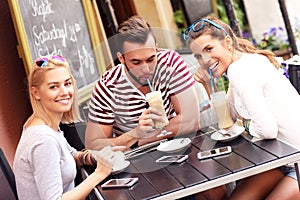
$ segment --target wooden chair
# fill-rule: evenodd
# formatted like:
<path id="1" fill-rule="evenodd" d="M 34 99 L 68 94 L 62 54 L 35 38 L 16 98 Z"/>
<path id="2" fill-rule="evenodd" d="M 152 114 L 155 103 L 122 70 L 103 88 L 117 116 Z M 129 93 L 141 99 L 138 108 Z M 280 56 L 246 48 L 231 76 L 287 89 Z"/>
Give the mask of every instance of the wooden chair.
<path id="1" fill-rule="evenodd" d="M 0 195 L 1 199 L 10 200 L 18 200 L 18 196 L 17 195 L 15 179 L 14 174 L 3 152 L 1 148 L 0 149 L 0 169 L 1 167 L 0 174 Z"/>

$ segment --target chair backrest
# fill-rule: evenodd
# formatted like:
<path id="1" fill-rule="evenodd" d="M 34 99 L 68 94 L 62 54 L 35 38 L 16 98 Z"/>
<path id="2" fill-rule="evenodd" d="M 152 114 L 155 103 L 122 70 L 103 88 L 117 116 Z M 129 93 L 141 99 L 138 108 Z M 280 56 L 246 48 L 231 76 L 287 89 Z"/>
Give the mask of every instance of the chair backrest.
<path id="1" fill-rule="evenodd" d="M 80 151 L 81 150 L 85 148 L 85 132 L 87 123 L 88 115 L 88 107 L 84 107 L 80 109 L 81 113 L 82 122 L 67 124 L 60 124 L 60 128 L 64 133 L 64 135 L 69 144 L 76 149 Z"/>
<path id="2" fill-rule="evenodd" d="M 84 141 L 82 137 L 81 136 L 81 135 L 85 136 L 84 135 L 86 124 L 82 122 L 78 123 L 66 124 L 60 124 L 60 129 L 64 132 L 64 136 L 70 145 L 79 151 L 85 148 Z"/>
<path id="3" fill-rule="evenodd" d="M 3 152 L 1 148 L 0 149 L 0 191 L 0 197 L 1 199 L 10 200 L 17 200 L 18 198 L 16 188 L 16 186 L 14 174 Z"/>
<path id="4" fill-rule="evenodd" d="M 299 94 L 300 94 L 300 65 L 289 64 L 288 72 L 290 81 L 294 87 L 295 87 Z"/>

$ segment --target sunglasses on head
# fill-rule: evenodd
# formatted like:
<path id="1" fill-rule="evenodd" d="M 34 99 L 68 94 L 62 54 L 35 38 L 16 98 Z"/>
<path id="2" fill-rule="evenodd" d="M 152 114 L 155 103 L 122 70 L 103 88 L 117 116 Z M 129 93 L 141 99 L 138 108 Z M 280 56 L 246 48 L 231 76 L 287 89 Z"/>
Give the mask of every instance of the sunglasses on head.
<path id="1" fill-rule="evenodd" d="M 221 30 L 225 32 L 226 35 L 228 35 L 227 31 L 221 26 L 210 20 L 206 19 L 199 19 L 196 21 L 190 26 L 184 30 L 183 34 L 184 40 L 188 40 L 190 35 L 191 31 L 196 32 L 200 31 L 205 26 L 205 22 L 208 23 L 216 28 Z"/>
<path id="2" fill-rule="evenodd" d="M 38 58 L 35 62 L 36 65 L 40 67 L 43 67 L 47 66 L 48 62 L 49 64 L 49 59 L 52 59 L 60 61 L 65 62 L 65 59 L 62 57 L 58 55 L 52 55 L 54 56 L 46 57 Z"/>

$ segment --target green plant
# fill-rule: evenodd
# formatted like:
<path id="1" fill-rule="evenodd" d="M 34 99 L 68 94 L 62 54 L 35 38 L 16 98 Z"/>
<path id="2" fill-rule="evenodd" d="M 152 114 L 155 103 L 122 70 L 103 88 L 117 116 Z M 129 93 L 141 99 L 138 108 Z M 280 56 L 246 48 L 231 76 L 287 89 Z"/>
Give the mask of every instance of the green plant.
<path id="1" fill-rule="evenodd" d="M 173 16 L 174 21 L 176 24 L 178 28 L 178 30 L 181 34 L 183 32 L 186 27 L 185 20 L 186 22 L 183 11 L 182 10 L 178 10 L 176 11 L 175 11 Z"/>
<path id="2" fill-rule="evenodd" d="M 242 8 L 242 2 L 239 0 L 233 0 L 233 4 L 236 15 L 239 25 L 241 29 L 241 30 L 245 30 L 246 28 L 247 21 L 246 18 L 244 11 Z M 229 22 L 224 5 L 223 4 L 222 0 L 217 0 L 217 9 L 220 20 L 221 20 L 226 23 L 229 24 Z"/>

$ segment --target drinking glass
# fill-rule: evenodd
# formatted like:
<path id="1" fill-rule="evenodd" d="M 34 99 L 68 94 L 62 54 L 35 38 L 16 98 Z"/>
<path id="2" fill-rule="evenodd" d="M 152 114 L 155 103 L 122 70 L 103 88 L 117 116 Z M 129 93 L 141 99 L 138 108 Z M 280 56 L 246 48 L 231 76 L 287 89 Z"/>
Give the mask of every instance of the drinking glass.
<path id="1" fill-rule="evenodd" d="M 229 109 L 226 100 L 226 95 L 225 91 L 219 91 L 211 94 L 211 99 L 212 103 L 217 115 L 218 121 L 218 125 L 220 129 L 226 129 L 231 127 L 234 123 L 230 115 Z"/>

